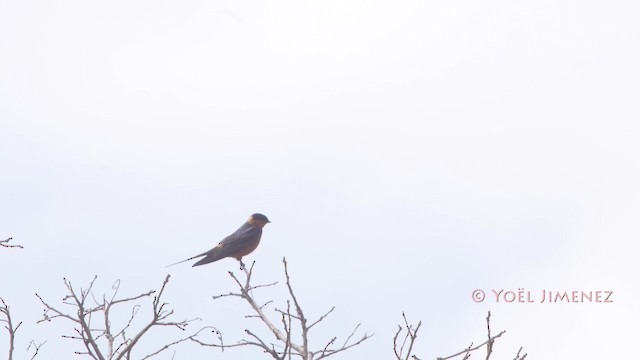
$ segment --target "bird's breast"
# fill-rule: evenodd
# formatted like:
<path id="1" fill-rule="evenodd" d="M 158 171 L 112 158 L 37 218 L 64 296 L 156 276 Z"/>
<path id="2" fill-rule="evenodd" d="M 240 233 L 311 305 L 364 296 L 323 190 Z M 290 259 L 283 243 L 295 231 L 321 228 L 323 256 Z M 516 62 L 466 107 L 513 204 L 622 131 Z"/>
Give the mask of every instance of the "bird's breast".
<path id="1" fill-rule="evenodd" d="M 259 236 L 257 239 L 251 241 L 251 242 L 247 243 L 247 245 L 234 254 L 232 256 L 239 260 L 244 256 L 247 255 L 252 252 L 258 247 L 260 240 Z"/>

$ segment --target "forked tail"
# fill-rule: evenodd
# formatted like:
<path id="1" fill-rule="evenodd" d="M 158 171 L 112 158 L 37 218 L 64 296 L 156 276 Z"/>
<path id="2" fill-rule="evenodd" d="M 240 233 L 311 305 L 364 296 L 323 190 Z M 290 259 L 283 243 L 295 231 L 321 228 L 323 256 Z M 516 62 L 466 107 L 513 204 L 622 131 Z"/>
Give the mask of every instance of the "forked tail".
<path id="1" fill-rule="evenodd" d="M 192 257 L 175 263 L 165 266 L 165 268 L 166 268 L 182 263 L 198 258 L 203 256 L 207 254 L 205 253 L 203 253 Z"/>

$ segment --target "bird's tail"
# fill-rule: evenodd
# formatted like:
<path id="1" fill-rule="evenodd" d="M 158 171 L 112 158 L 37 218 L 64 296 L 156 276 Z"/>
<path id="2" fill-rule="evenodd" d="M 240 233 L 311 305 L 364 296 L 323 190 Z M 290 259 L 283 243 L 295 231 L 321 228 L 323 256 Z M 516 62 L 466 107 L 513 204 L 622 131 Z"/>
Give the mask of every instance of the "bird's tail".
<path id="1" fill-rule="evenodd" d="M 187 259 L 165 266 L 165 268 L 169 267 L 182 263 L 198 258 L 203 256 L 207 254 L 206 253 L 202 253 L 202 254 L 197 255 Z"/>

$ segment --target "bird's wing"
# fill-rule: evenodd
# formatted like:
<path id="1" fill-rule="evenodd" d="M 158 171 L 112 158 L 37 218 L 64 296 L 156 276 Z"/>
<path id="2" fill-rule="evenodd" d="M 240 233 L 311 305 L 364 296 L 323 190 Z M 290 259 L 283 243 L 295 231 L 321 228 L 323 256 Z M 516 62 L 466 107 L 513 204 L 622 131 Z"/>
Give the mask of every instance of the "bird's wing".
<path id="1" fill-rule="evenodd" d="M 221 241 L 216 247 L 205 253 L 205 257 L 192 266 L 196 266 L 210 263 L 235 254 L 251 244 L 258 239 L 259 239 L 262 233 L 262 228 L 255 226 L 243 226 L 241 228 Z"/>

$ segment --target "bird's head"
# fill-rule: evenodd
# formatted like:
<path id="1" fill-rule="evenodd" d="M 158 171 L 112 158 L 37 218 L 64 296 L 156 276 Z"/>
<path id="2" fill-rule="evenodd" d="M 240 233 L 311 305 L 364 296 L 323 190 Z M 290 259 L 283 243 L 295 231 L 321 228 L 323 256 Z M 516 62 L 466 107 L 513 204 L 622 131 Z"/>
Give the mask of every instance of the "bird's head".
<path id="1" fill-rule="evenodd" d="M 255 213 L 250 216 L 247 222 L 251 225 L 260 226 L 258 227 L 262 228 L 268 223 L 270 223 L 270 220 L 264 215 L 259 213 Z"/>

